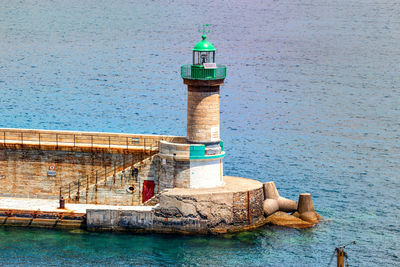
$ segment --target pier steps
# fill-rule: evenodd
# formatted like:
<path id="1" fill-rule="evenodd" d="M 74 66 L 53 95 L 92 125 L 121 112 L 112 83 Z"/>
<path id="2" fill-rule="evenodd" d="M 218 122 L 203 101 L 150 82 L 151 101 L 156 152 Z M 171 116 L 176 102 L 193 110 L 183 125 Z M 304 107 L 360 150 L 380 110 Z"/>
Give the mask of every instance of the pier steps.
<path id="1" fill-rule="evenodd" d="M 92 177 L 88 177 L 80 179 L 67 186 L 63 186 L 62 195 L 69 203 L 96 204 L 119 205 L 131 205 L 133 206 L 142 204 L 142 195 L 143 181 L 151 179 L 156 180 L 158 173 L 157 168 L 153 165 L 155 155 L 140 160 L 132 161 L 126 165 L 115 165 L 114 167 L 99 173 L 97 173 L 97 179 Z M 154 190 L 155 193 L 158 192 L 158 186 L 156 183 Z"/>

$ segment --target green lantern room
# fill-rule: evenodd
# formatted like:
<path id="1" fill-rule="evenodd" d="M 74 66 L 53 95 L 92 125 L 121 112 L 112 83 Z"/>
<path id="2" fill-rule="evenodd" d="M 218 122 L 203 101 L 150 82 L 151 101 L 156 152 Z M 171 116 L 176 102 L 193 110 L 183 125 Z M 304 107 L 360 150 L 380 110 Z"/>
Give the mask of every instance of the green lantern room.
<path id="1" fill-rule="evenodd" d="M 193 49 L 193 60 L 192 64 L 188 64 L 181 66 L 181 77 L 185 79 L 204 80 L 211 80 L 224 79 L 226 76 L 226 66 L 222 65 L 217 65 L 215 60 L 216 56 L 216 50 L 212 44 L 212 43 L 207 40 L 206 41 L 207 37 L 204 33 L 202 36 L 202 40 L 195 45 Z"/>

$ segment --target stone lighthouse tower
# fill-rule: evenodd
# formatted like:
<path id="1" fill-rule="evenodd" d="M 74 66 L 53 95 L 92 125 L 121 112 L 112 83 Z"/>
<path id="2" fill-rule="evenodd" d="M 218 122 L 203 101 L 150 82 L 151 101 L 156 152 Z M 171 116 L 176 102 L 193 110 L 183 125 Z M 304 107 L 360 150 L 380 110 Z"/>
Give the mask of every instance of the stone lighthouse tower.
<path id="1" fill-rule="evenodd" d="M 225 155 L 223 148 L 223 143 L 220 138 L 220 122 L 219 95 L 220 87 L 224 82 L 226 75 L 226 66 L 216 64 L 216 50 L 212 44 L 208 41 L 206 35 L 202 35 L 202 40 L 193 47 L 192 64 L 188 64 L 181 66 L 181 76 L 184 82 L 187 86 L 188 93 L 187 106 L 187 135 L 184 143 L 161 141 L 159 154 L 162 160 L 166 175 L 160 174 L 161 185 L 159 189 L 171 187 L 196 188 L 209 188 L 223 185 L 223 167 L 222 160 Z"/>
<path id="2" fill-rule="evenodd" d="M 219 103 L 219 93 L 220 87 L 223 83 L 226 75 L 226 67 L 221 65 L 217 66 L 215 62 L 215 48 L 210 42 L 206 40 L 206 35 L 202 35 L 202 40 L 195 45 L 193 49 L 193 64 L 189 65 L 183 65 L 181 68 L 181 75 L 188 88 L 187 113 L 187 141 L 191 143 L 199 143 L 204 144 L 209 148 L 220 143 L 220 126 Z"/>

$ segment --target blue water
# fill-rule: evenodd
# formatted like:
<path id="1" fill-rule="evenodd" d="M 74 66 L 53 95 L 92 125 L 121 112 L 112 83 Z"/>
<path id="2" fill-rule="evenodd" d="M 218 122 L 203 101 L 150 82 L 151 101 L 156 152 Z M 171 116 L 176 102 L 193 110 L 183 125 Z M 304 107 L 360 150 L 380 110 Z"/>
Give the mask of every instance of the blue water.
<path id="1" fill-rule="evenodd" d="M 228 65 L 228 75 L 221 94 L 221 133 L 226 147 L 225 174 L 253 178 L 263 182 L 274 180 L 282 196 L 297 199 L 299 193 L 311 192 L 317 211 L 327 220 L 313 229 L 297 230 L 266 226 L 255 231 L 215 237 L 99 234 L 76 231 L 54 231 L 34 229 L 0 228 L 0 265 L 120 265 L 327 266 L 335 246 L 356 240 L 357 244 L 348 248 L 349 266 L 397 266 L 400 261 L 400 106 L 400 63 L 400 2 L 393 0 L 297 0 L 211 1 L 74 1 L 0 1 L 0 127 L 5 127 L 186 135 L 186 90 L 179 75 L 180 65 L 191 62 L 191 47 L 201 39 L 196 27 L 209 22 L 212 26 L 208 39 L 217 47 L 217 63 Z"/>

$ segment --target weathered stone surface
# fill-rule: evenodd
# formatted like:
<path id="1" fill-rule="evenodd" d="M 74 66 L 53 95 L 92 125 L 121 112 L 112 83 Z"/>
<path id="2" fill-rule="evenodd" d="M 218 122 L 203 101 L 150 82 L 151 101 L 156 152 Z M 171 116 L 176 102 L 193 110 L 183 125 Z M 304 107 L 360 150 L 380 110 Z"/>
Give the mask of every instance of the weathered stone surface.
<path id="1" fill-rule="evenodd" d="M 262 205 L 263 199 L 262 184 L 255 180 L 233 177 L 225 177 L 226 185 L 221 187 L 202 189 L 194 189 L 176 188 L 163 191 L 160 195 L 160 203 L 155 206 L 105 206 L 89 204 L 76 204 L 66 203 L 66 209 L 82 209 L 87 212 L 87 226 L 89 230 L 102 231 L 120 231 L 143 232 L 199 234 L 232 232 L 256 228 L 266 223 L 263 213 Z M 36 201 L 50 203 L 51 210 L 57 210 L 58 204 L 57 200 Z M 238 193 L 238 206 L 234 208 L 233 194 Z M 235 219 L 234 213 L 239 211 L 242 215 L 240 221 Z M 20 204 L 25 205 L 27 200 L 21 200 Z M 42 203 L 41 209 L 45 208 Z"/>
<path id="2" fill-rule="evenodd" d="M 169 233 L 203 234 L 212 233 L 223 233 L 255 228 L 264 224 L 265 220 L 262 209 L 263 195 L 262 184 L 256 181 L 247 179 L 230 177 L 225 177 L 227 184 L 223 187 L 203 189 L 191 189 L 177 188 L 165 190 L 159 194 L 160 202 L 157 206 L 151 207 L 147 206 L 137 210 L 115 210 L 100 209 L 88 211 L 88 229 L 93 230 L 118 231 L 150 232 Z M 242 218 L 242 221 L 235 221 L 235 212 L 240 211 L 244 215 L 237 218 Z M 238 206 L 234 208 L 234 194 L 238 194 L 237 202 Z"/>
<path id="3" fill-rule="evenodd" d="M 297 211 L 292 214 L 292 215 L 299 218 L 300 216 L 299 212 Z M 318 220 L 322 219 L 322 216 L 320 215 L 316 212 L 315 211 L 316 217 L 317 215 Z"/>
<path id="4" fill-rule="evenodd" d="M 176 173 L 161 168 L 159 157 L 153 156 L 157 151 L 160 140 L 179 143 L 186 142 L 186 137 L 159 135 L 140 135 L 109 133 L 99 133 L 18 129 L 0 129 L 2 133 L 0 145 L 0 196 L 57 199 L 59 198 L 61 187 L 61 194 L 68 202 L 121 205 L 140 205 L 143 181 L 148 180 L 155 181 L 154 193 L 163 188 L 178 186 L 187 186 L 189 168 L 176 162 Z M 132 174 L 132 167 L 140 171 L 134 178 Z M 163 174 L 168 179 L 158 179 Z M 48 174 L 52 165 L 52 174 Z M 128 188 L 135 187 L 134 191 Z"/>
<path id="5" fill-rule="evenodd" d="M 233 223 L 239 223 L 248 220 L 247 201 L 247 193 L 245 192 L 237 192 L 233 193 Z"/>
<path id="6" fill-rule="evenodd" d="M 307 193 L 303 193 L 299 195 L 298 213 L 295 215 L 297 216 L 303 220 L 307 221 L 311 223 L 318 223 L 319 219 L 321 219 L 321 216 L 315 212 L 312 199 L 311 194 Z"/>
<path id="7" fill-rule="evenodd" d="M 312 227 L 315 225 L 314 224 L 303 220 L 287 213 L 285 212 L 279 211 L 267 217 L 267 223 L 279 226 L 294 228 L 307 228 Z"/>
<path id="8" fill-rule="evenodd" d="M 264 207 L 264 211 L 267 218 L 267 222 L 271 224 L 288 227 L 297 228 L 304 228 L 311 227 L 318 222 L 320 217 L 314 210 L 310 194 L 301 194 L 299 198 L 299 211 L 301 210 L 303 212 L 301 213 L 297 211 L 297 204 L 295 201 L 281 197 L 274 183 L 275 182 L 266 182 L 263 186 L 265 196 Z M 291 212 L 296 211 L 292 216 L 285 212 Z"/>
<path id="9" fill-rule="evenodd" d="M 264 193 L 265 197 L 265 199 L 278 199 L 280 196 L 278 191 L 273 181 L 269 182 L 267 182 L 263 184 Z"/>
<path id="10" fill-rule="evenodd" d="M 187 116 L 187 135 L 188 141 L 198 143 L 204 143 L 219 141 L 220 139 L 220 125 L 219 102 L 219 84 L 210 84 L 207 86 L 201 86 L 193 83 L 188 85 Z"/>
<path id="11" fill-rule="evenodd" d="M 0 195 L 5 196 L 23 197 L 58 198 L 60 187 L 67 187 L 69 183 L 78 181 L 78 179 L 86 179 L 89 175 L 90 182 L 94 183 L 96 172 L 101 173 L 106 168 L 110 171 L 114 165 L 120 166 L 124 163 L 132 162 L 134 155 L 80 152 L 51 150 L 27 149 L 0 149 Z M 49 176 L 48 173 L 50 166 L 54 166 L 55 176 Z"/>
<path id="12" fill-rule="evenodd" d="M 157 215 L 163 217 L 179 217 L 203 219 L 207 220 L 210 226 L 215 226 L 222 223 L 230 224 L 233 223 L 232 205 L 233 193 L 219 193 L 221 194 L 188 196 L 168 195 L 161 194 L 160 199 L 160 209 Z"/>
<path id="13" fill-rule="evenodd" d="M 263 202 L 264 196 L 262 187 L 259 187 L 261 188 L 249 191 L 250 201 L 250 205 L 251 219 L 253 220 L 260 217 L 263 217 L 264 212 L 263 211 Z"/>
<path id="14" fill-rule="evenodd" d="M 233 194 L 233 223 L 242 223 L 245 221 L 249 221 L 250 223 L 257 218 L 263 215 L 263 193 L 262 188 L 258 188 L 260 189 L 250 190 L 246 192 L 237 192 Z"/>
<path id="15" fill-rule="evenodd" d="M 93 212 L 89 215 L 92 228 L 127 230 L 138 229 L 144 231 L 202 233 L 221 233 L 258 227 L 265 223 L 263 207 L 264 194 L 262 184 L 255 180 L 233 177 L 225 177 L 225 186 L 211 188 L 189 189 L 190 164 L 168 157 L 165 162 L 158 155 L 154 156 L 157 150 L 154 146 L 162 139 L 173 142 L 185 142 L 181 137 L 130 135 L 111 134 L 104 139 L 104 135 L 100 134 L 87 137 L 84 133 L 39 132 L 35 131 L 30 132 L 20 131 L 17 137 L 7 136 L 0 148 L 0 194 L 29 197 L 58 198 L 62 186 L 66 191 L 61 190 L 61 195 L 71 202 L 122 205 L 140 205 L 144 180 L 150 180 L 155 182 L 154 194 L 163 189 L 173 188 L 160 193 L 160 203 L 148 210 L 121 211 L 119 207 Z M 215 142 L 219 140 L 219 101 L 218 90 L 222 80 L 217 84 L 189 89 L 192 101 L 188 118 L 189 125 L 194 126 L 188 130 L 194 142 L 201 140 Z M 56 176 L 48 174 L 49 167 L 55 165 Z M 55 141 L 45 139 L 43 134 L 56 136 Z"/>
<path id="16" fill-rule="evenodd" d="M 188 188 L 190 184 L 190 161 L 177 161 L 173 159 L 164 159 L 164 163 L 159 165 L 159 183 L 160 191 L 169 188 L 179 187 L 182 188 Z"/>
<path id="17" fill-rule="evenodd" d="M 277 200 L 273 199 L 265 199 L 263 205 L 263 209 L 266 216 L 268 216 L 274 213 L 279 210 L 279 205 Z"/>
<path id="18" fill-rule="evenodd" d="M 279 207 L 279 209 L 280 211 L 291 212 L 295 211 L 297 208 L 297 202 L 290 199 L 285 198 L 283 197 L 279 197 L 277 200 Z"/>
<path id="19" fill-rule="evenodd" d="M 154 216 L 153 207 L 144 206 L 142 207 L 132 207 L 131 209 L 127 208 L 121 210 L 115 209 L 87 209 L 87 226 L 88 230 L 97 230 L 118 231 L 122 231 L 128 229 L 134 230 L 140 229 L 144 230 L 146 229 L 150 231 L 152 228 L 154 220 Z"/>
<path id="20" fill-rule="evenodd" d="M 185 220 L 190 218 L 197 221 L 203 221 L 203 223 L 198 223 L 196 227 L 202 227 L 206 224 L 206 228 L 196 228 L 198 233 L 200 231 L 213 232 L 224 232 L 243 229 L 245 227 L 259 225 L 264 222 L 263 209 L 263 193 L 262 184 L 256 181 L 252 180 L 234 177 L 224 177 L 226 184 L 225 186 L 214 188 L 193 189 L 177 188 L 167 190 L 160 194 L 160 205 L 155 211 L 156 219 L 160 221 L 166 220 L 168 221 L 172 218 L 178 218 Z M 190 226 L 174 225 L 171 229 L 182 231 L 195 231 Z M 163 222 L 164 225 L 168 224 Z"/>
<path id="21" fill-rule="evenodd" d="M 267 182 L 263 184 L 264 194 L 265 199 L 272 199 L 277 201 L 279 208 L 280 211 L 291 212 L 296 210 L 297 208 L 297 202 L 294 201 L 280 196 L 278 191 L 273 181 L 269 182 Z M 267 208 L 267 212 L 271 212 L 273 209 L 270 210 L 268 207 L 275 207 L 275 204 L 271 204 L 273 203 L 272 201 L 268 201 Z M 266 213 L 268 215 L 272 213 Z"/>
<path id="22" fill-rule="evenodd" d="M 317 212 L 308 211 L 310 212 L 304 212 L 300 214 L 300 219 L 301 219 L 308 222 L 313 223 L 318 223 L 318 217 L 316 213 Z"/>
<path id="23" fill-rule="evenodd" d="M 314 208 L 312 199 L 311 194 L 307 193 L 303 193 L 299 195 L 298 210 L 300 214 L 304 212 L 310 211 L 314 211 Z"/>

